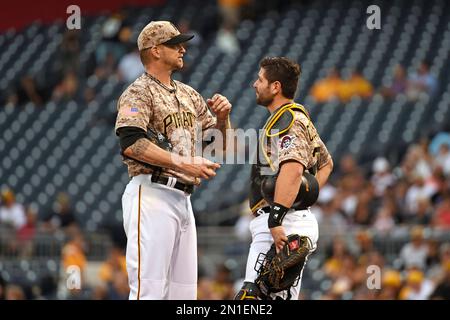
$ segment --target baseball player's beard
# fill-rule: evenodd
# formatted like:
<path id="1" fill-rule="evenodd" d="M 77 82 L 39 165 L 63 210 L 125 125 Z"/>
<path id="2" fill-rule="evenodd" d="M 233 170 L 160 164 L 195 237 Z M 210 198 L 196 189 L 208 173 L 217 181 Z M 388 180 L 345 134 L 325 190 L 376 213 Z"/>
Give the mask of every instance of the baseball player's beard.
<path id="1" fill-rule="evenodd" d="M 265 107 L 269 106 L 272 102 L 273 101 L 273 97 L 264 96 L 259 95 L 256 99 L 257 104 Z"/>
<path id="2" fill-rule="evenodd" d="M 172 72 L 177 71 L 183 68 L 184 63 L 182 59 L 181 60 L 177 58 L 176 60 L 166 60 L 166 64 L 171 71 Z"/>

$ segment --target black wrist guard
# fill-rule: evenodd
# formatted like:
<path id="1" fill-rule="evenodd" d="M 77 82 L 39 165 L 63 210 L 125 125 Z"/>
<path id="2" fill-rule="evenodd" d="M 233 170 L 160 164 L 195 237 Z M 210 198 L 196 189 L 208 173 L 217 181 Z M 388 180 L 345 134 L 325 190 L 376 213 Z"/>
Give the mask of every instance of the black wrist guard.
<path id="1" fill-rule="evenodd" d="M 280 226 L 282 225 L 282 221 L 284 217 L 289 210 L 290 209 L 278 203 L 274 203 L 271 207 L 271 209 L 268 220 L 268 227 L 271 228 L 275 227 Z"/>

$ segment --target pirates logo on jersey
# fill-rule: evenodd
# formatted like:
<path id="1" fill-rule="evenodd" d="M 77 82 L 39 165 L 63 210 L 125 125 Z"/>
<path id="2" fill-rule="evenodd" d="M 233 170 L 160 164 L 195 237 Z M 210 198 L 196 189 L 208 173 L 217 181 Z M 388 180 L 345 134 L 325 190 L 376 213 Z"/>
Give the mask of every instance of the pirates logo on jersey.
<path id="1" fill-rule="evenodd" d="M 282 137 L 279 142 L 280 146 L 280 149 L 283 150 L 291 148 L 293 145 L 293 141 L 297 138 L 294 136 L 286 135 Z"/>

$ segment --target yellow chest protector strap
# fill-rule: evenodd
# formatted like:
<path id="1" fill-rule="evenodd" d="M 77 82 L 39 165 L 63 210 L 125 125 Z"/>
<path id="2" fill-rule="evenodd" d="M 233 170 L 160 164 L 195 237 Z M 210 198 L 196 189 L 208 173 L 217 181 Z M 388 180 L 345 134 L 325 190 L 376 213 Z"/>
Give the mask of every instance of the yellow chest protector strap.
<path id="1" fill-rule="evenodd" d="M 260 146 L 264 156 L 266 160 L 270 167 L 274 172 L 277 171 L 271 160 L 268 156 L 264 144 L 266 137 L 269 138 L 282 135 L 284 133 L 290 130 L 294 123 L 295 119 L 295 115 L 294 111 L 297 110 L 303 113 L 311 122 L 310 117 L 306 109 L 300 104 L 292 103 L 293 104 L 288 104 L 281 107 L 273 113 L 266 122 L 263 128 L 264 133 L 260 138 Z M 272 129 L 277 129 L 274 133 L 272 133 Z"/>

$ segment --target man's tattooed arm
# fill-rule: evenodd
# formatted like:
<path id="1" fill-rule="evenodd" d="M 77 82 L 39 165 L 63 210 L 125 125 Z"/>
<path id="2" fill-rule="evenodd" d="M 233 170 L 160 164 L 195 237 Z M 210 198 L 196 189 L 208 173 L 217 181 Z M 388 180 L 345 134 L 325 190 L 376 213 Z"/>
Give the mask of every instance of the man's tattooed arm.
<path id="1" fill-rule="evenodd" d="M 144 138 L 138 140 L 124 151 L 124 154 L 130 158 L 161 167 L 173 169 L 194 177 L 208 179 L 215 176 L 215 170 L 221 166 L 201 157 L 188 157 L 169 152 L 161 148 Z"/>
<path id="2" fill-rule="evenodd" d="M 155 144 L 144 138 L 138 140 L 124 151 L 124 154 L 129 157 L 149 164 L 169 168 L 176 169 L 176 160 L 179 160 L 179 156 L 171 153 L 155 145 Z"/>

